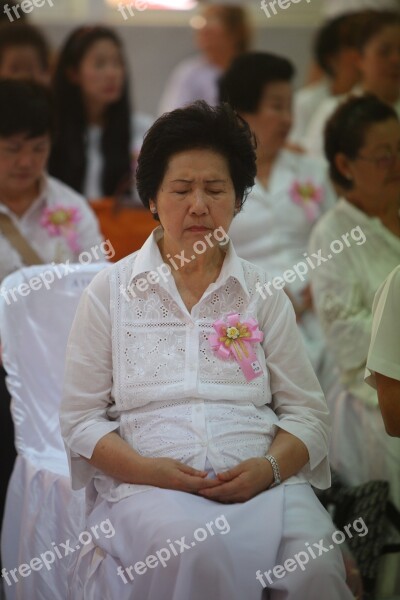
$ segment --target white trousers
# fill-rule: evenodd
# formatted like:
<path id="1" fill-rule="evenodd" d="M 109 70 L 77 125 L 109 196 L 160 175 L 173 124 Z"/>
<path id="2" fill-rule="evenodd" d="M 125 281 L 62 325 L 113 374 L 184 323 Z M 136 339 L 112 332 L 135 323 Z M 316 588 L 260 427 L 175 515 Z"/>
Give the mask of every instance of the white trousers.
<path id="1" fill-rule="evenodd" d="M 281 486 L 265 492 L 245 503 L 225 505 L 186 493 L 158 488 L 131 496 L 115 503 L 100 500 L 89 516 L 88 529 L 109 518 L 115 530 L 115 536 L 96 540 L 97 547 L 87 547 L 80 555 L 70 580 L 70 600 L 161 600 L 273 600 L 320 600 L 322 589 L 324 600 L 350 600 L 352 596 L 345 583 L 345 575 L 340 549 L 336 546 L 314 559 L 309 553 L 307 563 L 282 577 L 275 578 L 273 568 L 302 551 L 304 563 L 306 544 L 318 543 L 323 539 L 327 548 L 331 542 L 334 527 L 328 513 L 323 509 L 308 483 Z"/>

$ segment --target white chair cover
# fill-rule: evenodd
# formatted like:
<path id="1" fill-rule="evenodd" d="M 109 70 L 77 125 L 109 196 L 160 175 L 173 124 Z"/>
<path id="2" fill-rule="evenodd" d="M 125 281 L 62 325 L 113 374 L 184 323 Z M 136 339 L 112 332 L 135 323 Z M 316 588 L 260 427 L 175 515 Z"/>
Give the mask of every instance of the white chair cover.
<path id="1" fill-rule="evenodd" d="M 3 567 L 7 569 L 10 586 L 4 577 L 3 582 L 7 600 L 64 600 L 67 596 L 67 573 L 70 553 L 62 545 L 70 539 L 72 547 L 76 548 L 76 538 L 84 529 L 85 502 L 83 493 L 76 493 L 71 491 L 68 463 L 59 427 L 59 410 L 67 338 L 81 293 L 96 273 L 107 265 L 103 263 L 90 265 L 73 265 L 74 272 L 59 278 L 55 269 L 60 273 L 63 269 L 49 265 L 24 268 L 7 277 L 2 283 L 3 294 L 0 298 L 0 335 L 4 368 L 7 373 L 7 385 L 12 398 L 11 408 L 15 429 L 15 442 L 18 455 L 8 489 L 2 532 L 1 545 Z M 45 272 L 53 273 L 54 281 L 49 288 L 31 289 L 25 297 L 16 293 L 16 302 L 4 292 L 27 282 Z M 33 563 L 36 570 L 21 569 L 25 576 L 16 571 L 17 584 L 9 571 L 23 564 L 29 565 L 34 558 L 41 559 Z M 50 563 L 53 554 L 55 561 L 46 567 L 40 555 L 47 552 L 45 559 Z"/>

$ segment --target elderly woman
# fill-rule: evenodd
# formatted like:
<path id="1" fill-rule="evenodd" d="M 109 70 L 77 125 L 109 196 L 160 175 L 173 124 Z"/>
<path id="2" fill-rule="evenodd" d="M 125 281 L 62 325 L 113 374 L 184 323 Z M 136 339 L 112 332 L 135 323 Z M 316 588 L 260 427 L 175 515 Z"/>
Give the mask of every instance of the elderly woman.
<path id="1" fill-rule="evenodd" d="M 249 125 L 257 140 L 257 178 L 244 209 L 232 223 L 229 234 L 240 257 L 254 263 L 269 273 L 270 285 L 258 291 L 265 301 L 276 292 L 276 287 L 285 289 L 294 304 L 298 324 L 310 359 L 325 392 L 329 390 L 334 380 L 334 370 L 325 349 L 325 342 L 313 309 L 309 283 L 309 265 L 304 261 L 312 229 L 321 215 L 334 205 L 336 198 L 330 182 L 327 169 L 323 161 L 286 150 L 285 145 L 292 123 L 292 82 L 295 71 L 293 66 L 286 58 L 263 52 L 252 52 L 237 58 L 221 80 L 221 98 L 229 103 Z"/>
<path id="2" fill-rule="evenodd" d="M 96 525 L 107 515 L 115 528 L 115 537 L 96 539 L 96 547 L 87 547 L 79 557 L 71 584 L 73 600 L 98 598 L 111 599 L 229 600 L 260 599 L 268 586 L 272 597 L 319 599 L 322 584 L 326 591 L 325 598 L 341 600 L 352 597 L 345 584 L 342 560 L 337 547 L 311 561 L 303 550 L 314 542 L 331 539 L 333 525 L 309 486 L 329 487 L 329 468 L 327 460 L 328 418 L 326 405 L 297 331 L 294 310 L 283 291 L 265 303 L 255 289 L 267 279 L 263 270 L 238 258 L 225 233 L 255 180 L 255 156 L 249 129 L 227 106 L 212 109 L 204 102 L 163 115 L 146 134 L 136 175 L 141 199 L 161 223 L 140 250 L 100 273 L 85 291 L 73 325 L 68 346 L 61 423 L 63 435 L 70 454 L 73 487 L 89 484 L 91 502 L 88 525 Z M 274 569 L 302 550 L 307 567 Z"/>
<path id="3" fill-rule="evenodd" d="M 333 180 L 343 191 L 343 196 L 335 207 L 320 220 L 313 233 L 311 241 L 311 252 L 319 252 L 324 261 L 312 273 L 312 283 L 316 307 L 330 347 L 334 353 L 340 371 L 344 391 L 333 402 L 334 427 L 331 458 L 335 467 L 348 482 L 355 485 L 371 479 L 386 479 L 390 481 L 393 499 L 400 507 L 400 440 L 387 437 L 379 411 L 376 391 L 363 382 L 372 328 L 372 307 L 375 293 L 387 276 L 400 262 L 400 224 L 399 205 L 400 183 L 400 124 L 395 110 L 372 95 L 352 98 L 339 107 L 328 123 L 325 136 L 325 148 Z"/>

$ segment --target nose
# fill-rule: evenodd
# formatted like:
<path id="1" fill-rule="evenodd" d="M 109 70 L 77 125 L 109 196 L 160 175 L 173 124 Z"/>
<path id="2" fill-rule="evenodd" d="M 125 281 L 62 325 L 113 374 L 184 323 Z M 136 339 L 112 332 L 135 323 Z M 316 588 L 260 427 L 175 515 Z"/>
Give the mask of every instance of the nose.
<path id="1" fill-rule="evenodd" d="M 32 166 L 34 158 L 33 157 L 33 153 L 30 151 L 21 151 L 18 157 L 18 166 L 21 168 L 29 168 Z"/>
<path id="2" fill-rule="evenodd" d="M 207 197 L 204 191 L 200 189 L 195 189 L 193 193 L 191 198 L 190 209 L 189 209 L 191 214 L 199 215 L 203 215 L 208 213 L 208 208 Z"/>

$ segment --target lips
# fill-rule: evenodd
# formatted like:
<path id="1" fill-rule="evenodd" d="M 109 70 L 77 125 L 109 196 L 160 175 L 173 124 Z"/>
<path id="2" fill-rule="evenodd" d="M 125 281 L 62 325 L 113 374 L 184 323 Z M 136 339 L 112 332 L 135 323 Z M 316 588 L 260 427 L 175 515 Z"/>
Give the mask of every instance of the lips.
<path id="1" fill-rule="evenodd" d="M 209 230 L 209 228 L 202 226 L 194 226 L 187 228 L 188 231 L 197 232 L 204 232 Z"/>

